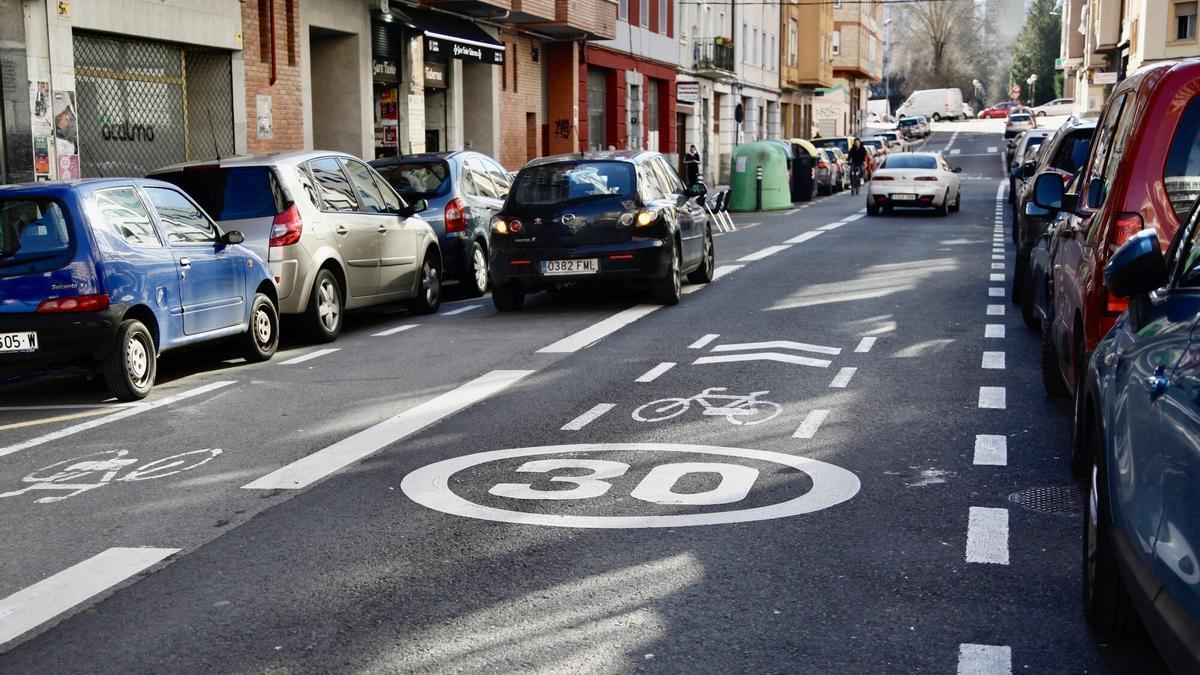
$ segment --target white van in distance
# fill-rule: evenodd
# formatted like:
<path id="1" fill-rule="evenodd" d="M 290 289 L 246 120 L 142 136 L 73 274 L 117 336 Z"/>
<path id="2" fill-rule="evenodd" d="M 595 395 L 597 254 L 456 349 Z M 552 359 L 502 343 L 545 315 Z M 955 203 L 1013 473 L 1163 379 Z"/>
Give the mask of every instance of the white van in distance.
<path id="1" fill-rule="evenodd" d="M 916 90 L 910 96 L 896 111 L 896 117 L 900 119 L 910 116 L 924 115 L 934 121 L 949 120 L 957 119 L 963 115 L 963 101 L 960 89 L 956 88 Z"/>

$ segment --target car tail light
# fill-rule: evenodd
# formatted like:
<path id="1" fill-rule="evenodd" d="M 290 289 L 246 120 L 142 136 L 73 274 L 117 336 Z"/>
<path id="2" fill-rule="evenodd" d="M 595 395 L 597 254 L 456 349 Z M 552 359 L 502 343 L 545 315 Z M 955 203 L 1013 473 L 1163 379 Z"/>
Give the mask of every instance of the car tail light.
<path id="1" fill-rule="evenodd" d="M 823 160 L 818 162 L 817 167 L 820 168 L 824 169 L 828 168 L 828 163 Z"/>
<path id="2" fill-rule="evenodd" d="M 913 180 L 918 181 L 930 182 L 931 181 L 935 182 L 939 179 L 934 176 L 918 176 Z"/>
<path id="3" fill-rule="evenodd" d="M 295 204 L 291 204 L 273 219 L 269 247 L 280 247 L 295 244 L 300 240 L 303 229 L 303 224 L 298 210 Z"/>
<path id="4" fill-rule="evenodd" d="M 100 311 L 106 309 L 110 306 L 110 297 L 106 294 L 91 294 L 64 298 L 48 299 L 40 303 L 36 311 L 40 313 L 55 313 L 88 312 Z"/>
<path id="5" fill-rule="evenodd" d="M 896 179 L 892 176 L 882 175 L 884 176 L 876 176 L 872 179 L 875 181 L 893 181 Z"/>
<path id="6" fill-rule="evenodd" d="M 1114 251 L 1128 240 L 1135 234 L 1143 228 L 1143 221 L 1140 215 L 1136 213 L 1116 213 L 1114 220 L 1112 250 Z"/>
<path id="7" fill-rule="evenodd" d="M 462 200 L 458 198 L 453 198 L 447 202 L 444 211 L 445 233 L 451 233 L 462 232 L 466 230 L 467 226 L 467 221 L 465 213 L 465 206 Z"/>
<path id="8" fill-rule="evenodd" d="M 1118 315 L 1125 311 L 1128 307 L 1128 303 L 1126 299 L 1114 296 L 1105 291 L 1105 308 L 1106 312 L 1114 315 Z"/>

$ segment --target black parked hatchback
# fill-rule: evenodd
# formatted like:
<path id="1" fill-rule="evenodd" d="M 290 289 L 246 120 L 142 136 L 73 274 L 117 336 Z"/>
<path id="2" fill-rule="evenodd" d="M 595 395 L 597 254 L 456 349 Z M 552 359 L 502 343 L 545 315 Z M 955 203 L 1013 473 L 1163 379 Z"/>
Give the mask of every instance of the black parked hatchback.
<path id="1" fill-rule="evenodd" d="M 492 219 L 490 261 L 493 302 L 500 312 L 520 309 L 528 292 L 578 284 L 642 283 L 648 286 L 657 302 L 668 305 L 678 304 L 681 293 L 680 275 L 686 273 L 693 284 L 712 280 L 715 258 L 709 221 L 701 204 L 706 190 L 701 184 L 687 188 L 663 155 L 653 152 L 617 151 L 561 155 L 534 160 L 519 170 L 502 210 Z"/>

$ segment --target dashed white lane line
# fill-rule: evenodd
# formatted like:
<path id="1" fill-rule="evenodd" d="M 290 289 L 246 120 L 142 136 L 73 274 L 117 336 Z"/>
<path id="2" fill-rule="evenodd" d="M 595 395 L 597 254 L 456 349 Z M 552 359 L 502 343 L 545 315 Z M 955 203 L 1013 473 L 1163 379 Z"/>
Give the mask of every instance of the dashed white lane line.
<path id="1" fill-rule="evenodd" d="M 420 324 L 408 324 L 399 326 L 372 334 L 373 337 L 384 337 L 394 335 L 417 327 Z"/>
<path id="2" fill-rule="evenodd" d="M 1005 263 L 1001 262 L 991 263 L 991 269 L 998 270 L 1004 270 L 1006 267 Z"/>
<path id="3" fill-rule="evenodd" d="M 989 274 L 989 281 L 994 282 L 1001 282 L 1005 281 L 1005 274 Z"/>
<path id="4" fill-rule="evenodd" d="M 992 255 L 992 259 L 995 260 L 1004 260 L 1005 258 L 1006 257 L 1002 254 L 998 253 Z"/>
<path id="5" fill-rule="evenodd" d="M 800 244 L 810 240 L 818 236 L 822 233 L 819 229 L 814 231 L 806 232 L 785 241 L 784 244 Z"/>
<path id="6" fill-rule="evenodd" d="M 865 353 L 869 352 L 877 340 L 877 337 L 863 337 L 853 351 L 857 353 Z"/>
<path id="7" fill-rule="evenodd" d="M 987 153 L 992 154 L 992 153 L 996 153 L 998 148 L 995 146 L 989 146 L 987 149 Z"/>
<path id="8" fill-rule="evenodd" d="M 719 334 L 706 334 L 688 346 L 689 349 L 701 349 L 703 348 L 719 337 Z"/>
<path id="9" fill-rule="evenodd" d="M 463 307 L 447 312 L 442 313 L 442 316 L 452 316 L 465 313 L 473 310 L 478 309 L 483 305 L 471 305 Z"/>
<path id="10" fill-rule="evenodd" d="M 949 154 L 953 156 L 954 155 L 958 155 L 962 152 L 961 151 L 960 149 L 952 149 Z"/>
<path id="11" fill-rule="evenodd" d="M 18 443 L 0 448 L 1 457 L 89 430 L 152 410 L 163 407 L 234 384 L 234 381 L 218 381 L 172 395 L 156 401 L 145 402 L 135 407 L 129 407 L 112 414 L 55 431 Z"/>
<path id="12" fill-rule="evenodd" d="M 1002 297 L 1006 294 L 1004 288 L 1000 287 L 990 287 L 988 292 L 989 297 Z"/>
<path id="13" fill-rule="evenodd" d="M 241 487 L 253 490 L 298 489 L 305 487 L 390 445 L 509 387 L 535 371 L 531 370 L 494 370 L 441 395 L 433 398 L 277 470 Z"/>
<path id="14" fill-rule="evenodd" d="M 573 353 L 589 346 L 618 330 L 661 308 L 661 305 L 643 305 L 635 306 L 617 313 L 586 328 L 538 350 L 538 353 Z"/>
<path id="15" fill-rule="evenodd" d="M 337 352 L 341 348 L 328 348 L 311 352 L 279 362 L 279 365 L 294 365 L 302 363 L 330 354 Z"/>
<path id="16" fill-rule="evenodd" d="M 987 315 L 992 316 L 1001 316 L 1005 315 L 1006 309 L 1004 305 L 989 304 L 986 311 Z"/>
<path id="17" fill-rule="evenodd" d="M 981 368 L 986 369 L 1005 369 L 1005 352 L 999 351 L 984 351 L 982 357 Z"/>
<path id="18" fill-rule="evenodd" d="M 835 222 L 817 228 L 817 230 L 824 232 L 827 231 L 831 231 L 839 228 L 847 224 L 843 222 Z"/>
<path id="19" fill-rule="evenodd" d="M 789 248 L 787 245 L 777 245 L 773 246 L 770 246 L 753 253 L 749 254 L 738 259 L 738 262 L 750 262 L 757 261 Z"/>
<path id="20" fill-rule="evenodd" d="M 1003 387 L 992 387 L 984 386 L 980 388 L 978 400 L 978 407 L 982 409 L 1006 409 L 1006 389 Z"/>
<path id="21" fill-rule="evenodd" d="M 822 424 L 830 413 L 830 410 L 820 409 L 810 411 L 791 438 L 806 439 L 810 439 L 814 437 Z"/>
<path id="22" fill-rule="evenodd" d="M 734 265 L 723 265 L 719 266 L 714 270 L 713 277 L 713 282 L 744 267 L 744 265 Z"/>
<path id="23" fill-rule="evenodd" d="M 988 645 L 965 643 L 960 645 L 957 669 L 957 675 L 1012 675 L 1012 662 L 1011 647 L 1007 646 Z"/>
<path id="24" fill-rule="evenodd" d="M 987 324 L 985 327 L 985 338 L 998 338 L 1003 339 L 1006 335 L 1006 330 L 1004 324 Z"/>
<path id="25" fill-rule="evenodd" d="M 111 548 L 0 600 L 0 646 L 39 626 L 94 596 L 142 572 L 179 551 L 174 548 Z"/>
<path id="26" fill-rule="evenodd" d="M 850 381 L 856 372 L 857 368 L 853 367 L 842 367 L 829 385 L 830 388 L 843 388 L 847 387 Z"/>
<path id="27" fill-rule="evenodd" d="M 973 464 L 977 465 L 998 466 L 1007 466 L 1007 437 L 1002 435 L 990 435 L 982 434 L 976 436 L 974 450 Z"/>
<path id="28" fill-rule="evenodd" d="M 1009 514 L 1007 509 L 1001 508 L 970 507 L 968 525 L 965 559 L 970 563 L 983 563 L 1007 565 L 1009 561 Z"/>
<path id="29" fill-rule="evenodd" d="M 664 362 L 659 364 L 636 379 L 635 382 L 642 383 L 647 383 L 652 382 L 675 366 L 677 364 L 673 362 Z"/>
<path id="30" fill-rule="evenodd" d="M 601 403 L 569 422 L 560 429 L 564 431 L 577 431 L 582 429 L 589 424 L 616 407 L 615 404 L 607 403 Z"/>

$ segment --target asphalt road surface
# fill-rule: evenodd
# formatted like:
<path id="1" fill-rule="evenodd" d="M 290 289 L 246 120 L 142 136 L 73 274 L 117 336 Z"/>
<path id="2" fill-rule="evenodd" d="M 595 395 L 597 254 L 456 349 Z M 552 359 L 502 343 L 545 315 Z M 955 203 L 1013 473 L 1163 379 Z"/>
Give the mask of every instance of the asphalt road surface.
<path id="1" fill-rule="evenodd" d="M 1119 648 L 1102 646 L 1088 633 L 1080 610 L 1080 494 L 1067 469 L 1068 405 L 1046 399 L 1039 385 L 1036 341 L 1006 296 L 1011 268 L 999 134 L 946 124 L 924 144 L 963 168 L 963 210 L 944 219 L 925 213 L 866 217 L 863 197 L 834 195 L 786 212 L 735 215 L 737 229 L 716 238 L 720 278 L 707 286 L 688 286 L 681 306 L 659 309 L 638 292 L 560 292 L 532 296 L 523 312 L 499 315 L 487 299 L 450 302 L 436 316 L 414 317 L 394 308 L 353 315 L 342 338 L 331 346 L 290 343 L 269 363 L 247 366 L 214 348 L 163 359 L 159 385 L 143 405 L 107 403 L 102 388 L 69 372 L 0 388 L 0 673 L 508 671 L 1074 673 L 1156 672 L 1163 667 L 1146 641 Z"/>

